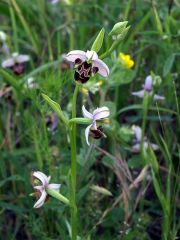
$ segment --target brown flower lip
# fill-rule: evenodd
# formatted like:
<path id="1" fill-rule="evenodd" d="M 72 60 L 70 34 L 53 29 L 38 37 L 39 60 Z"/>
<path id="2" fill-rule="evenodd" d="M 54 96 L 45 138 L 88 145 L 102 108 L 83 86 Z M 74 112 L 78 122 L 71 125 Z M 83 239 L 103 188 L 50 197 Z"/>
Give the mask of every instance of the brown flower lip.
<path id="1" fill-rule="evenodd" d="M 82 63 L 81 59 L 77 58 L 75 61 L 75 63 L 77 67 L 75 71 L 74 77 L 75 81 L 77 81 L 81 83 L 85 83 L 89 80 L 92 75 L 97 73 L 98 72 L 98 68 L 96 67 L 92 67 L 92 63 L 88 63 L 87 61 L 83 62 Z"/>
<path id="2" fill-rule="evenodd" d="M 99 139 L 103 137 L 104 137 L 103 129 L 102 126 L 98 126 L 100 127 L 97 127 L 97 129 L 90 129 L 90 136 L 94 138 L 95 139 Z"/>

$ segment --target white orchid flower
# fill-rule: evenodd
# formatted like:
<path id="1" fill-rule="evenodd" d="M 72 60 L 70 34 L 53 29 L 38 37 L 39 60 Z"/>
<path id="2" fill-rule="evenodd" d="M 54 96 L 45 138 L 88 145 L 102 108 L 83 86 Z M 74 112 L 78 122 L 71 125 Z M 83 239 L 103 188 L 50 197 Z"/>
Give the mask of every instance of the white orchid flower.
<path id="1" fill-rule="evenodd" d="M 132 148 L 132 152 L 140 152 L 141 146 L 142 132 L 142 130 L 139 126 L 135 126 L 135 124 L 132 128 L 133 132 L 134 130 L 135 136 L 135 143 Z M 153 150 L 157 150 L 159 149 L 158 145 L 157 145 L 153 143 L 149 143 L 146 136 L 145 138 L 144 136 L 144 141 L 143 145 L 145 150 L 147 150 L 149 144 L 151 146 Z"/>
<path id="2" fill-rule="evenodd" d="M 49 183 L 51 178 L 50 176 L 48 177 L 43 173 L 39 171 L 35 171 L 37 172 L 33 172 L 33 177 L 38 179 L 41 183 L 41 185 L 38 185 L 34 186 L 34 188 L 37 192 L 41 194 L 39 199 L 38 200 L 34 205 L 34 208 L 40 208 L 44 203 L 46 199 L 47 195 L 48 195 L 46 190 L 49 189 L 55 190 L 55 191 L 59 192 L 60 186 L 61 186 L 60 184 L 56 184 L 52 183 L 52 184 Z"/>
<path id="3" fill-rule="evenodd" d="M 77 68 L 75 72 L 75 80 L 79 81 L 83 83 L 87 82 L 91 76 L 92 74 L 96 74 L 97 72 L 104 77 L 107 77 L 109 74 L 109 69 L 107 65 L 101 60 L 99 59 L 97 54 L 96 52 L 91 50 L 86 52 L 79 50 L 73 50 L 68 53 L 66 57 L 67 60 L 74 63 Z"/>
<path id="4" fill-rule="evenodd" d="M 86 110 L 85 106 L 83 105 L 82 109 L 83 115 L 84 117 L 92 120 L 92 122 L 85 130 L 85 136 L 87 144 L 90 145 L 89 142 L 89 135 L 91 130 L 92 132 L 92 133 L 96 134 L 95 138 L 99 138 L 104 135 L 103 134 L 100 127 L 97 127 L 97 125 L 96 121 L 98 121 L 108 117 L 110 114 L 110 112 L 108 108 L 107 107 L 103 107 L 95 109 L 92 114 L 90 112 Z"/>
<path id="5" fill-rule="evenodd" d="M 135 92 L 132 92 L 132 95 L 137 96 L 141 98 L 143 98 L 145 94 L 145 91 L 147 91 L 151 97 L 152 93 L 153 95 L 153 81 L 151 76 L 149 76 L 151 75 L 147 76 L 145 80 L 145 84 L 143 85 L 143 89 L 139 91 Z M 156 100 L 163 100 L 166 98 L 163 96 L 159 96 L 161 95 L 154 94 L 153 99 Z"/>
<path id="6" fill-rule="evenodd" d="M 5 68 L 10 68 L 17 64 L 19 64 L 29 61 L 29 59 L 30 59 L 28 55 L 21 55 L 16 52 L 14 53 L 13 53 L 11 58 L 7 59 L 2 62 L 2 67 Z"/>

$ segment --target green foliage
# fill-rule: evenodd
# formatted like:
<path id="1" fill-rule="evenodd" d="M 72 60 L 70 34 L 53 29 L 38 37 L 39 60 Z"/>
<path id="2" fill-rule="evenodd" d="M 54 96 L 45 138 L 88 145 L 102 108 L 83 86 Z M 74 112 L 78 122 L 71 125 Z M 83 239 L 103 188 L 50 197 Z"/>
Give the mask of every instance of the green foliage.
<path id="1" fill-rule="evenodd" d="M 59 1 L 56 5 L 52 5 L 50 0 L 10 0 L 0 2 L 0 30 L 7 34 L 7 45 L 9 52 L 5 53 L 0 42 L 0 62 L 8 58 L 10 53 L 17 52 L 30 55 L 30 62 L 26 63 L 24 74 L 20 76 L 14 75 L 11 69 L 0 68 L 0 232 L 4 239 L 70 239 L 70 213 L 67 206 L 50 197 L 41 209 L 33 209 L 35 198 L 29 195 L 33 192 L 30 176 L 32 171 L 41 170 L 52 178 L 52 182 L 61 183 L 61 194 L 69 198 L 69 185 L 71 187 L 69 131 L 67 129 L 71 116 L 73 92 L 74 88 L 73 69 L 65 60 L 63 55 L 72 50 L 77 49 L 85 51 L 91 49 L 101 54 L 100 58 L 109 66 L 110 74 L 106 79 L 97 74 L 82 87 L 90 91 L 85 94 L 81 88 L 78 94 L 77 105 L 77 117 L 70 122 L 76 123 L 77 151 L 77 181 L 78 231 L 79 239 L 88 240 L 100 239 L 147 240 L 161 239 L 166 240 L 175 239 L 180 236 L 179 209 L 180 134 L 179 105 L 179 58 L 180 54 L 179 39 L 180 10 L 178 1 L 136 1 L 128 0 L 76 1 Z M 84 130 L 90 122 L 83 118 L 81 107 L 84 103 L 90 111 L 106 105 L 110 110 L 110 118 L 103 130 L 107 137 L 100 140 L 91 140 L 91 147 L 86 146 Z M 155 93 L 166 96 L 164 101 L 154 101 L 150 99 L 146 102 L 130 93 L 142 89 L 146 76 L 152 74 Z M 137 152 L 132 152 L 132 146 L 136 143 L 132 125 L 142 126 L 144 136 L 148 144 L 148 149 Z M 119 52 L 130 55 L 136 64 L 131 68 L 124 67 L 119 58 Z M 29 77 L 33 77 L 37 87 L 33 88 L 27 87 Z M 139 174 L 147 163 L 150 169 L 143 177 Z M 150 143 L 158 144 L 159 149 L 154 151 Z M 53 131 L 52 126 L 56 125 Z"/>

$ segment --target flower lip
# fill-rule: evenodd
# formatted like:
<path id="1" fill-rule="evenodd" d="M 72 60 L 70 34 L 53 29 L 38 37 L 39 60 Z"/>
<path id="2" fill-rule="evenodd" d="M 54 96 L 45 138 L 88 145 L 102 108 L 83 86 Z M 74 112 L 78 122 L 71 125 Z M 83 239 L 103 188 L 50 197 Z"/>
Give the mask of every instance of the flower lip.
<path id="1" fill-rule="evenodd" d="M 102 126 L 98 126 L 100 127 L 97 127 L 97 129 L 90 129 L 90 136 L 94 138 L 95 139 L 99 139 L 104 136 L 105 136 L 103 132 L 103 130 Z"/>
<path id="2" fill-rule="evenodd" d="M 95 109 L 93 112 L 93 113 L 88 112 L 85 107 L 84 104 L 82 108 L 83 116 L 92 120 L 92 122 L 85 130 L 85 136 L 87 144 L 90 145 L 89 142 L 89 135 L 90 135 L 96 139 L 98 139 L 102 137 L 103 136 L 105 136 L 103 132 L 103 130 L 101 126 L 97 126 L 96 120 L 97 121 L 98 121 L 102 120 L 110 115 L 110 112 L 108 108 L 107 107 L 103 107 Z"/>

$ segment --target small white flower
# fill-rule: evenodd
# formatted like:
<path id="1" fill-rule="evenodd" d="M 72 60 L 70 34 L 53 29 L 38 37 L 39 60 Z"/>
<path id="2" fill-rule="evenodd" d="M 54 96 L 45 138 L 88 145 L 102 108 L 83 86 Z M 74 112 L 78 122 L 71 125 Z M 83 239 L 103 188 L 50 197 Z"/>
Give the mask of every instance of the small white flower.
<path id="1" fill-rule="evenodd" d="M 132 152 L 140 152 L 141 146 L 142 133 L 142 129 L 138 126 L 134 126 L 136 125 L 132 126 L 132 130 L 134 131 L 135 135 L 135 143 L 132 148 Z M 149 144 L 151 146 L 153 150 L 157 150 L 159 149 L 158 145 L 157 145 L 153 143 L 149 143 L 146 136 L 145 138 L 144 136 L 144 141 L 143 145 L 145 150 L 147 150 Z"/>
<path id="2" fill-rule="evenodd" d="M 5 42 L 7 38 L 6 34 L 2 31 L 0 31 L 0 42 Z"/>
<path id="3" fill-rule="evenodd" d="M 41 185 L 38 185 L 34 186 L 34 188 L 37 192 L 41 194 L 40 198 L 38 200 L 34 205 L 33 207 L 36 208 L 40 208 L 44 203 L 48 194 L 47 194 L 46 190 L 49 189 L 55 190 L 55 191 L 59 192 L 60 186 L 60 184 L 49 184 L 49 182 L 51 178 L 50 176 L 48 177 L 43 173 L 39 171 L 35 171 L 37 172 L 33 172 L 33 177 L 38 179 L 41 183 Z"/>
<path id="4" fill-rule="evenodd" d="M 82 108 L 83 115 L 84 117 L 92 120 L 92 122 L 85 130 L 85 135 L 87 144 L 90 145 L 89 142 L 89 135 L 91 130 L 94 131 L 95 134 L 97 130 L 98 136 L 100 136 L 98 135 L 102 132 L 101 131 L 97 126 L 96 121 L 101 120 L 109 116 L 110 114 L 110 112 L 108 108 L 106 107 L 97 108 L 97 109 L 93 111 L 93 113 L 88 112 L 84 106 L 84 104 Z"/>
<path id="5" fill-rule="evenodd" d="M 13 53 L 11 58 L 7 59 L 2 62 L 2 67 L 5 68 L 10 68 L 17 64 L 19 64 L 29 61 L 29 56 L 27 55 L 21 55 L 17 53 Z"/>
<path id="6" fill-rule="evenodd" d="M 25 87 L 30 89 L 34 89 L 38 87 L 38 85 L 35 81 L 33 77 L 29 77 L 31 78 L 28 78 L 25 84 Z"/>
<path id="7" fill-rule="evenodd" d="M 143 85 L 143 89 L 139 91 L 135 92 L 132 92 L 132 95 L 137 96 L 140 98 L 143 98 L 146 90 L 148 92 L 150 96 L 153 94 L 153 81 L 151 76 L 149 76 L 151 75 L 147 76 L 145 80 L 145 84 Z M 163 96 L 159 96 L 161 95 L 154 94 L 153 99 L 156 100 L 163 100 L 166 98 Z"/>
<path id="8" fill-rule="evenodd" d="M 101 60 L 98 57 L 97 53 L 94 51 L 89 51 L 85 52 L 80 50 L 75 50 L 71 51 L 67 54 L 66 59 L 71 62 L 76 63 L 74 64 L 78 63 L 78 60 L 82 61 L 79 63 L 86 62 L 91 62 L 92 64 L 92 68 L 96 69 L 96 73 L 97 72 L 104 77 L 107 77 L 109 74 L 109 69 L 107 65 Z"/>

